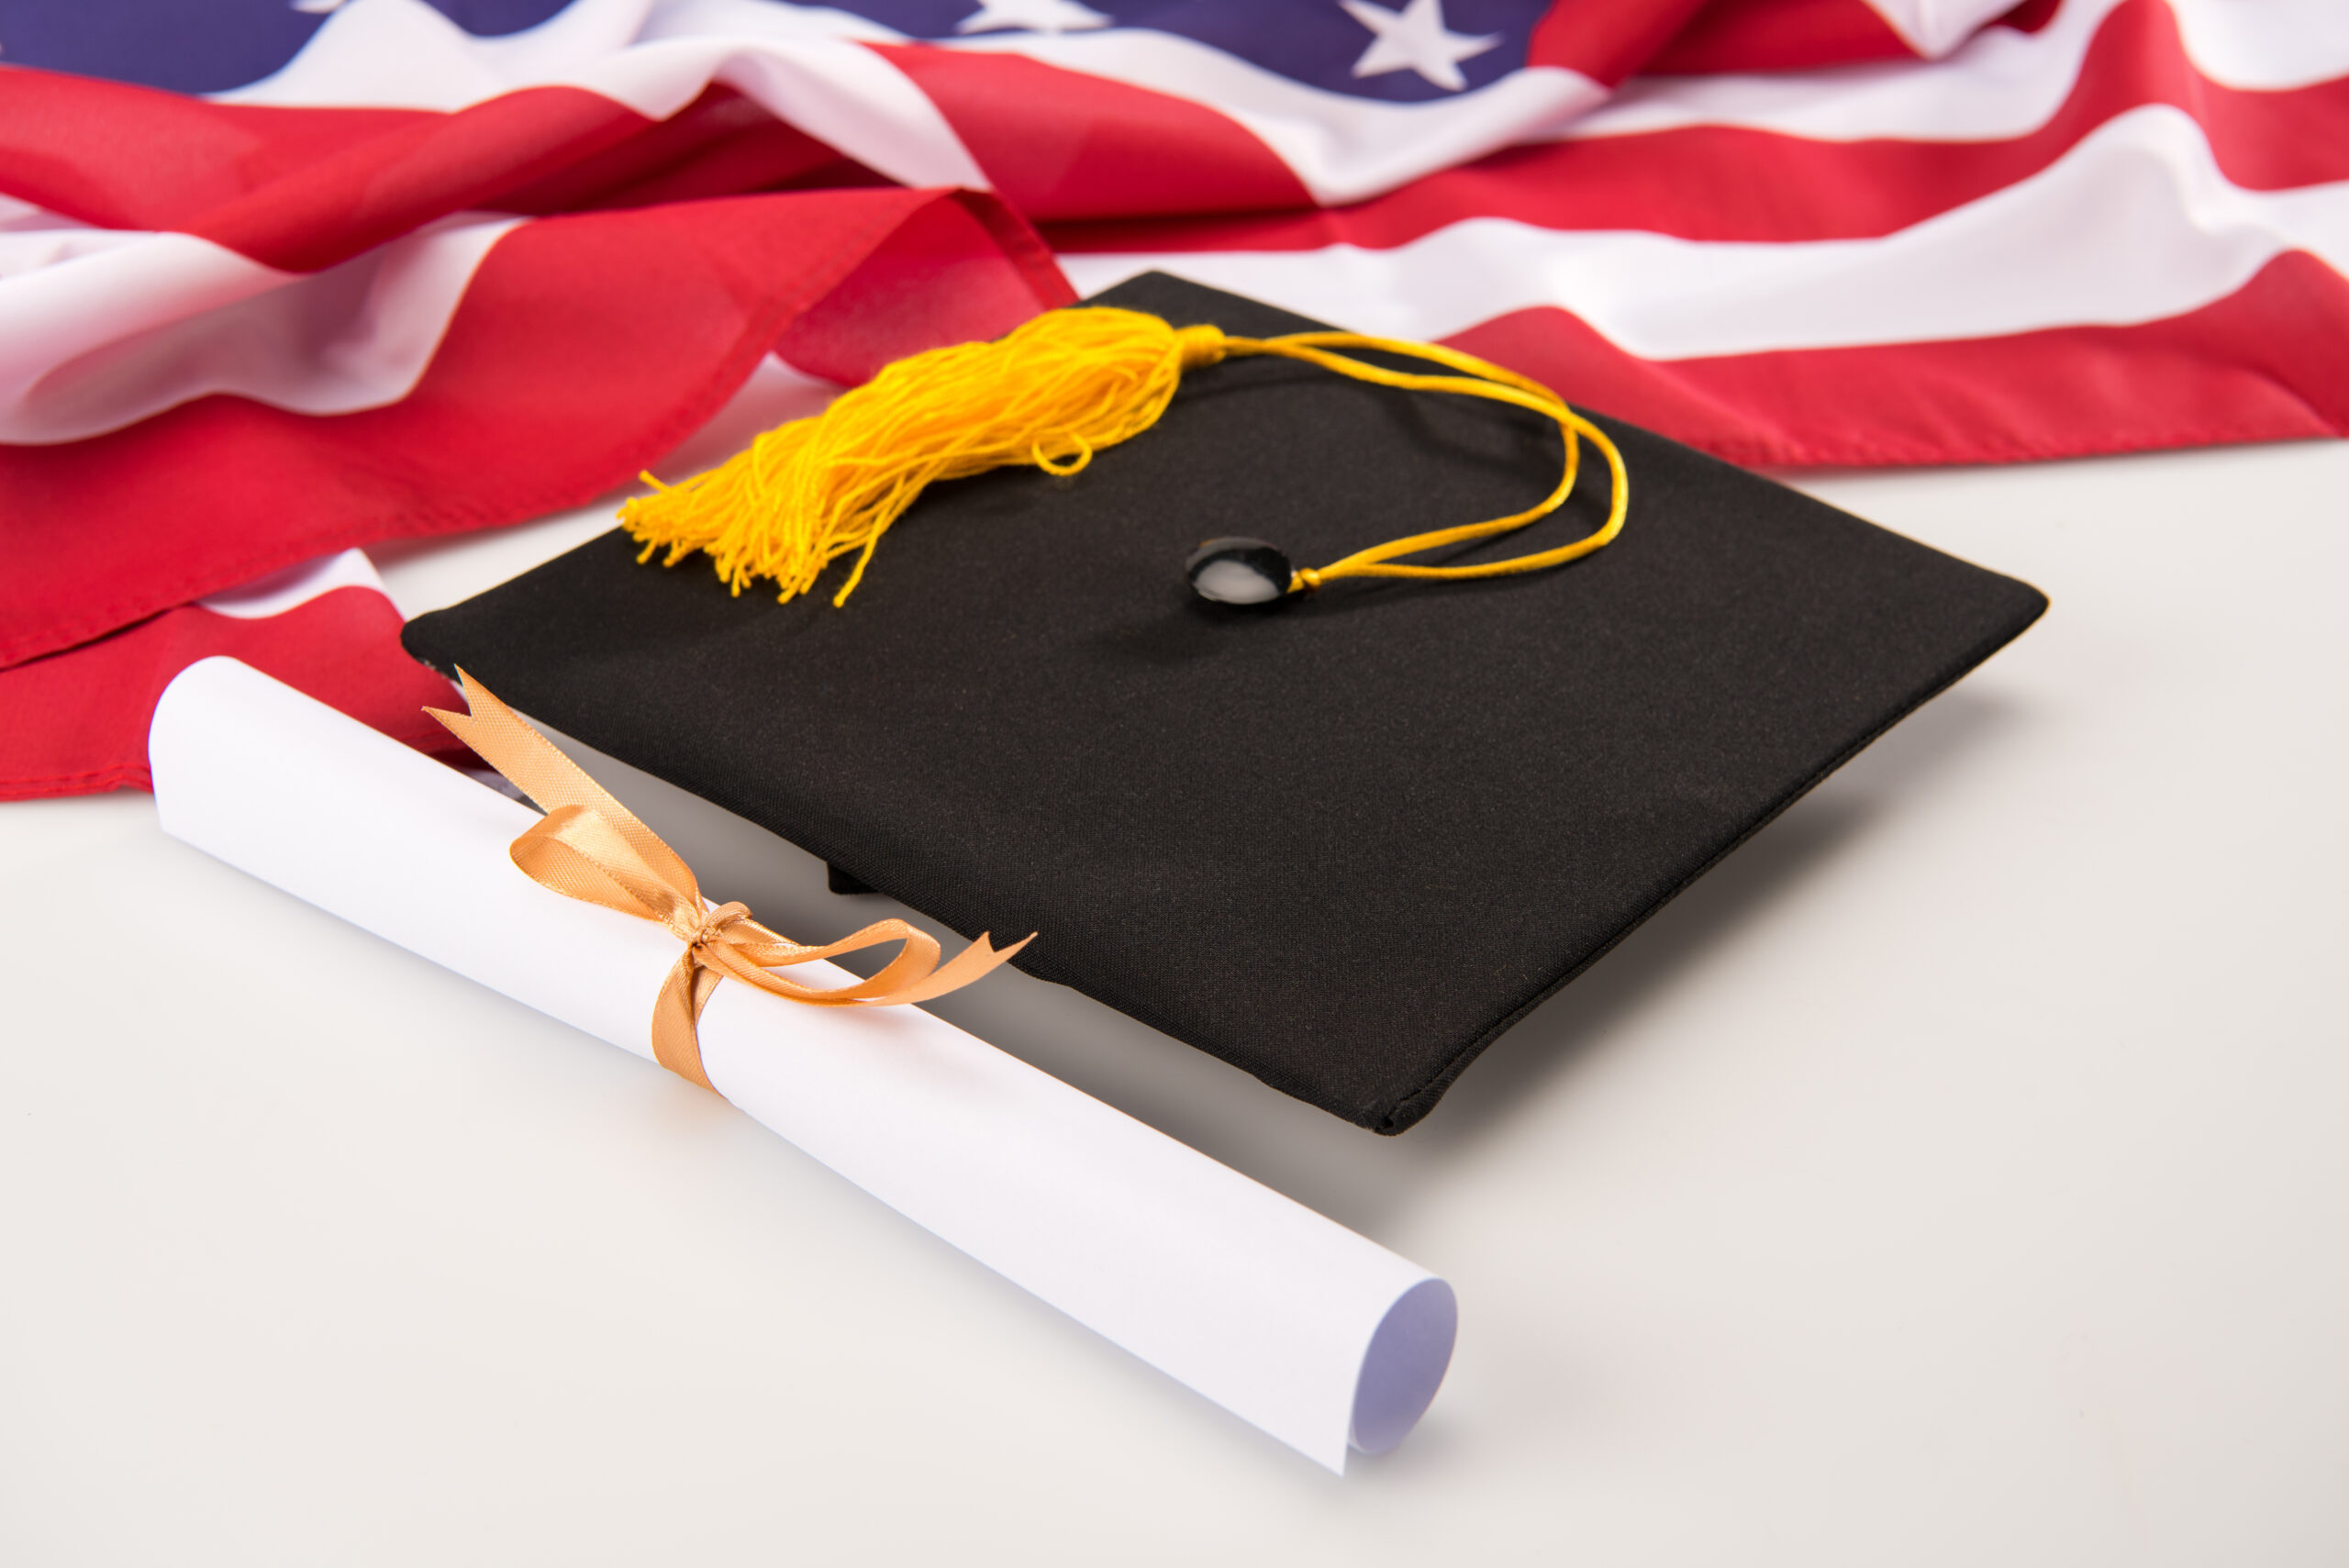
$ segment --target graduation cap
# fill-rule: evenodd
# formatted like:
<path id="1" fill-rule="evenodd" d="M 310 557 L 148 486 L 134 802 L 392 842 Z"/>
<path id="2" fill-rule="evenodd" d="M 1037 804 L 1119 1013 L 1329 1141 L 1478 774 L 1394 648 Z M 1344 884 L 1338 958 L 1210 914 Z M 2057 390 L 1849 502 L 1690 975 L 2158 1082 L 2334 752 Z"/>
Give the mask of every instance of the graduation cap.
<path id="1" fill-rule="evenodd" d="M 1383 540 L 1522 510 L 1560 479 L 1561 423 L 1532 406 L 1367 384 L 1311 364 L 1256 356 L 1195 365 L 1151 427 L 1066 477 L 1019 465 L 933 484 L 856 563 L 785 603 L 754 584 L 739 595 L 696 554 L 666 570 L 618 529 L 470 601 L 409 623 L 407 649 L 444 673 L 461 666 L 546 723 L 768 828 L 831 863 L 836 884 L 879 889 L 960 932 L 1039 933 L 1016 961 L 1361 1126 L 1393 1134 L 1417 1122 L 1486 1046 L 1841 763 L 2032 623 L 2044 595 L 1619 420 L 1588 417 L 1631 476 L 1620 535 L 1569 564 L 1473 579 L 1353 578 L 1241 606 L 1210 601 L 1189 580 L 1221 560 L 1275 584 L 1288 562 L 1343 561 Z M 1266 305 L 1152 273 L 1092 302 L 1263 339 L 1319 327 Z M 1466 543 L 1441 564 L 1487 568 L 1604 534 L 1619 485 L 1588 460 L 1561 509 L 1519 534 Z M 1277 541 L 1284 562 L 1242 560 L 1257 539 Z"/>

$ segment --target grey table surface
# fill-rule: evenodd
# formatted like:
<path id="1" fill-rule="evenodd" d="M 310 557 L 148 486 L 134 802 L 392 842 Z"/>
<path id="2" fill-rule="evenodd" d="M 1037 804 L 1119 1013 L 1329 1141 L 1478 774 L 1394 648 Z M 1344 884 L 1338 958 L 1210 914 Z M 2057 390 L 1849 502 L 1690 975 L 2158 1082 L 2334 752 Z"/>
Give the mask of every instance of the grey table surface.
<path id="1" fill-rule="evenodd" d="M 1495 1048 L 1422 1128 L 1389 1141 L 1337 1122 L 1065 991 L 1010 974 L 939 1006 L 954 1021 L 1450 1277 L 1464 1311 L 1453 1373 L 1420 1429 L 1395 1452 L 1334 1478 L 1002 1283 L 703 1093 L 163 839 L 143 794 L 0 806 L 0 1561 L 10 1564 L 1349 1563 L 1388 1557 L 1613 1565 L 2338 1565 L 2349 1557 L 2349 1013 L 2341 1000 L 2349 755 L 2349 445 L 2304 445 L 1973 471 L 1793 476 L 1821 497 L 2045 588 L 2044 622 L 1831 779 Z M 799 936 L 836 935 L 885 906 L 829 896 L 807 856 L 662 785 L 613 767 L 629 798 L 692 858 L 738 868 L 704 880 Z M 605 526 L 593 512 L 379 558 L 409 614 L 483 588 Z"/>

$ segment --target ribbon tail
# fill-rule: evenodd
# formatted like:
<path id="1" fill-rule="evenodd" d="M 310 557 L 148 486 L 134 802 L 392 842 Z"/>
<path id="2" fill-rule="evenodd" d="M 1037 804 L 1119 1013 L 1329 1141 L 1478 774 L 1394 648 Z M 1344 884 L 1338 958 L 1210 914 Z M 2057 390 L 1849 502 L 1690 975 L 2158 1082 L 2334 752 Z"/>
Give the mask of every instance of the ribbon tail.
<path id="1" fill-rule="evenodd" d="M 1035 939 L 1033 933 L 1000 950 L 991 947 L 988 933 L 984 933 L 959 954 L 924 978 L 876 1000 L 885 1005 L 910 1004 L 930 999 L 967 985 L 1004 964 Z"/>
<path id="2" fill-rule="evenodd" d="M 563 806 L 577 806 L 601 816 L 662 881 L 684 890 L 697 908 L 697 884 L 691 870 L 672 849 L 557 747 L 461 668 L 457 673 L 470 712 L 463 714 L 429 707 L 425 710 L 524 793 L 543 812 L 551 814 Z"/>
<path id="3" fill-rule="evenodd" d="M 834 1004 L 882 1003 L 933 973 L 941 951 L 934 938 L 901 920 L 890 919 L 868 927 L 811 955 L 828 958 L 895 940 L 902 942 L 901 950 L 881 971 L 858 983 L 827 991 L 810 991 L 810 995 Z"/>
<path id="4" fill-rule="evenodd" d="M 693 950 L 686 951 L 671 969 L 656 999 L 652 1014 L 651 1034 L 655 1057 L 661 1065 L 716 1094 L 704 1069 L 697 1037 L 697 1019 L 721 978 L 719 974 L 700 965 Z"/>
<path id="5" fill-rule="evenodd" d="M 935 964 L 939 949 L 933 938 L 898 920 L 879 923 L 824 949 L 790 956 L 791 962 L 862 949 L 887 940 L 905 940 L 907 949 L 874 976 L 845 985 L 825 988 L 807 984 L 764 969 L 773 950 L 763 943 L 751 946 L 715 944 L 705 950 L 704 962 L 763 991 L 806 1005 L 831 1006 L 891 1006 L 929 999 L 968 984 L 1004 963 L 1033 937 L 999 951 L 991 948 L 985 934 L 942 967 Z"/>

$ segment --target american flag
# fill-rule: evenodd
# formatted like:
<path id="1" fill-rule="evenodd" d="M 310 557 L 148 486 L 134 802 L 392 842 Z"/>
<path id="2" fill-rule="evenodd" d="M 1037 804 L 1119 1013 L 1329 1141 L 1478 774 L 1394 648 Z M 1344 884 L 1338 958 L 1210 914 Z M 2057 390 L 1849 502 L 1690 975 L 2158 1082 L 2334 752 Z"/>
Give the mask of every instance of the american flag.
<path id="1" fill-rule="evenodd" d="M 441 687 L 398 654 L 395 617 L 358 545 L 488 527 L 588 503 L 722 432 L 798 414 L 906 351 L 985 336 L 1144 269 L 1161 268 L 1368 331 L 1448 341 L 1542 378 L 1569 396 L 1743 462 L 1779 465 L 1978 462 L 2341 434 L 2349 414 L 2349 6 L 2330 0 L 0 0 L 0 797 L 143 784 L 145 722 L 161 684 L 192 658 L 229 651 L 409 740 Z"/>

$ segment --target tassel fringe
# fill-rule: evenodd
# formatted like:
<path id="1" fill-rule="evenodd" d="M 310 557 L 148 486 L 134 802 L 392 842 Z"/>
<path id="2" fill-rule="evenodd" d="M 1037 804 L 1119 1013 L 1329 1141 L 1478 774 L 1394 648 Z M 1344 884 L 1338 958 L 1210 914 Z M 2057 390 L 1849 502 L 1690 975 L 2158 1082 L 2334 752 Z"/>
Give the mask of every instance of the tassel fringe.
<path id="1" fill-rule="evenodd" d="M 778 582 L 783 601 L 809 591 L 830 562 L 854 553 L 856 564 L 832 602 L 841 606 L 855 590 L 882 537 L 929 484 L 1015 464 L 1033 464 L 1060 476 L 1080 472 L 1097 450 L 1138 435 L 1160 419 L 1186 369 L 1223 359 L 1225 336 L 1211 325 L 1176 329 L 1156 317 L 1114 307 L 1046 311 L 999 340 L 937 349 L 890 364 L 869 384 L 844 393 L 823 412 L 769 431 L 720 467 L 671 487 L 645 474 L 655 493 L 623 504 L 620 522 L 642 546 L 640 562 L 662 552 L 665 566 L 704 550 L 736 595 L 762 576 Z"/>

